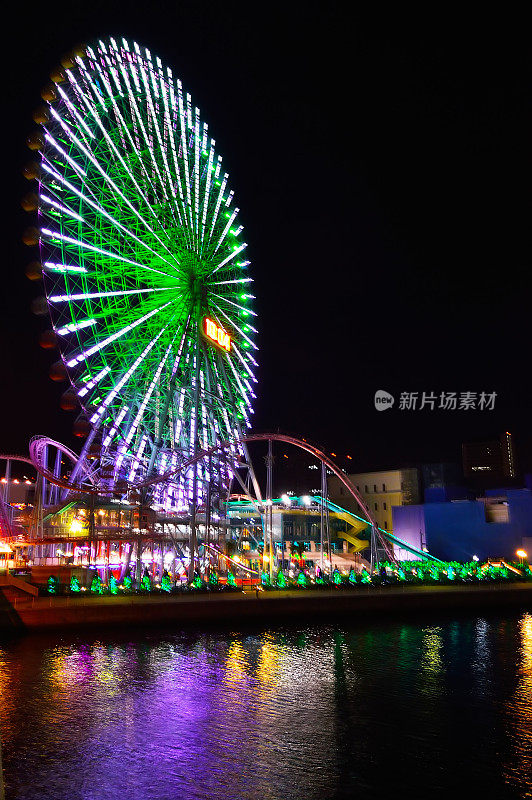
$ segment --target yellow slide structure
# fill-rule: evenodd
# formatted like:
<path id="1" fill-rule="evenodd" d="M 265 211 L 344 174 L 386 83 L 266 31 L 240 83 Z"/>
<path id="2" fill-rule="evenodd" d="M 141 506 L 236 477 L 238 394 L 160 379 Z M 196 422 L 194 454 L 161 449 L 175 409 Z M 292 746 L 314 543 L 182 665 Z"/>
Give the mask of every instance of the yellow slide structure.
<path id="1" fill-rule="evenodd" d="M 348 532 L 337 531 L 338 537 L 348 542 L 351 546 L 350 552 L 355 553 L 359 552 L 368 547 L 368 539 L 360 538 L 356 535 L 369 528 L 369 523 L 361 518 L 338 506 L 330 501 L 326 501 L 328 507 L 335 517 L 344 521 L 351 527 Z M 320 497 L 312 498 L 319 502 Z"/>

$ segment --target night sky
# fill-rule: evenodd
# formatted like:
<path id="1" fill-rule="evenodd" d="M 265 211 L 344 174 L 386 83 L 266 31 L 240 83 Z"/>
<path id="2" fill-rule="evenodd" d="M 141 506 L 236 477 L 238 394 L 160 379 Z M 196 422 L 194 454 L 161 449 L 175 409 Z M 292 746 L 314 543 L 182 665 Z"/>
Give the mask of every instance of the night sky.
<path id="1" fill-rule="evenodd" d="M 392 467 L 424 461 L 460 461 L 460 442 L 497 436 L 506 429 L 514 433 L 520 466 L 531 471 L 531 245 L 530 241 L 531 133 L 531 60 L 524 22 L 505 25 L 496 19 L 465 25 L 463 18 L 368 21 L 350 14 L 348 4 L 286 2 L 282 4 L 181 3 L 121 4 L 94 2 L 84 5 L 20 6 L 11 22 L 4 21 L 3 74 L 4 187 L 3 288 L 0 298 L 2 378 L 0 451 L 25 452 L 30 435 L 42 432 L 71 444 L 72 415 L 59 410 L 60 387 L 46 376 L 54 355 L 39 348 L 37 338 L 47 323 L 30 312 L 31 299 L 40 291 L 23 274 L 31 252 L 19 240 L 30 220 L 19 207 L 19 198 L 31 188 L 20 173 L 31 156 L 24 139 L 35 127 L 31 117 L 51 68 L 74 43 L 110 34 L 137 40 L 173 68 L 200 109 L 223 157 L 246 231 L 260 322 L 260 369 L 254 431 L 278 430 L 304 436 L 339 455 L 352 454 L 352 469 Z M 400 411 L 397 404 L 401 392 L 497 392 L 494 411 Z M 393 409 L 378 413 L 373 398 L 379 388 L 397 397 Z"/>

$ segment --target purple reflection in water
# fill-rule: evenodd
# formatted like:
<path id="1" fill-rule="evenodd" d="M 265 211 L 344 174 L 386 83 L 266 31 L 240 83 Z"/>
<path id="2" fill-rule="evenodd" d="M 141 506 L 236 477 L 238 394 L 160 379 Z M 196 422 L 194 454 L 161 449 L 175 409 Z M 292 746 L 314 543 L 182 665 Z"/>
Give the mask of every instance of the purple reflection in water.
<path id="1" fill-rule="evenodd" d="M 532 685 L 529 674 L 532 655 L 531 617 L 515 615 L 504 620 L 460 619 L 435 625 L 401 624 L 344 629 L 325 627 L 238 634 L 139 634 L 128 640 L 112 634 L 98 640 L 28 637 L 0 649 L 0 701 L 5 768 L 9 800 L 117 800 L 173 800 L 180 797 L 214 800 L 315 799 L 389 796 L 403 784 L 411 797 L 438 797 L 452 790 L 459 797 L 468 789 L 509 800 L 532 790 L 525 751 L 532 738 Z"/>

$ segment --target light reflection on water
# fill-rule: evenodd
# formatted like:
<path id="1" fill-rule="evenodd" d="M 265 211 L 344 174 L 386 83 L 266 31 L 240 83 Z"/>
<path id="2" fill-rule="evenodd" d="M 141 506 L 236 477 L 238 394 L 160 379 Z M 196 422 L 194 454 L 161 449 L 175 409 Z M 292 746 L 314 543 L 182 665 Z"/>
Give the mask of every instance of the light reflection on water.
<path id="1" fill-rule="evenodd" d="M 9 800 L 105 800 L 118 797 L 133 800 L 172 800 L 179 797 L 201 800 L 307 800 L 350 797 L 385 797 L 406 791 L 410 797 L 477 796 L 532 799 L 532 614 L 501 617 L 466 617 L 433 624 L 401 623 L 345 627 L 321 626 L 229 632 L 136 632 L 129 637 L 110 634 L 97 640 L 85 637 L 28 637 L 0 647 L 0 698 L 1 730 Z"/>

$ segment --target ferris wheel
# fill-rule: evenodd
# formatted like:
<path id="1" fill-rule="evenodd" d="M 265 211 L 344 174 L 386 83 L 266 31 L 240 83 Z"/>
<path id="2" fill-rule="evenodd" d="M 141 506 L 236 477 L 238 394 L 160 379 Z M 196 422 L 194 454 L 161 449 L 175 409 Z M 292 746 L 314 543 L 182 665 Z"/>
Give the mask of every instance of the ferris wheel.
<path id="1" fill-rule="evenodd" d="M 42 273 L 47 307 L 53 326 L 48 339 L 59 347 L 61 358 L 52 368 L 52 377 L 69 379 L 71 385 L 63 396 L 62 407 L 78 407 L 90 431 L 79 465 L 90 454 L 99 461 L 100 484 L 129 486 L 171 472 L 201 449 L 207 450 L 221 441 L 231 441 L 236 459 L 243 453 L 242 437 L 250 426 L 253 408 L 257 344 L 246 244 L 226 172 L 209 131 L 191 97 L 158 58 L 136 44 L 111 38 L 75 50 L 64 58 L 41 95 L 46 103 L 33 117 L 42 127 L 27 140 L 30 148 L 40 153 L 40 160 L 27 166 L 25 176 L 38 181 L 38 190 L 24 198 L 25 209 L 38 212 L 38 225 L 25 234 L 26 244 L 39 246 L 40 262 L 32 271 Z M 196 499 L 200 502 L 213 465 L 199 463 L 178 476 L 173 485 L 155 482 L 153 499 L 165 508 L 185 508 L 192 497 L 192 483 L 198 483 Z"/>

